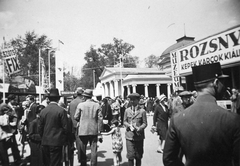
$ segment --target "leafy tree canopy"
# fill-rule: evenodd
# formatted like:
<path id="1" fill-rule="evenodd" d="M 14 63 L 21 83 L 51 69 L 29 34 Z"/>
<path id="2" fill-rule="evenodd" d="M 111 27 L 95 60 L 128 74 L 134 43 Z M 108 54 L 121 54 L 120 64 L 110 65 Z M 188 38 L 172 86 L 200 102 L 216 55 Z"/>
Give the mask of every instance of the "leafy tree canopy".
<path id="1" fill-rule="evenodd" d="M 155 55 L 151 55 L 144 59 L 145 61 L 145 66 L 149 68 L 153 68 L 158 66 L 157 62 L 158 62 L 160 57 L 158 57 Z"/>
<path id="2" fill-rule="evenodd" d="M 51 49 L 51 40 L 45 35 L 40 35 L 42 36 L 37 35 L 34 31 L 30 32 L 26 32 L 25 37 L 19 36 L 16 38 L 11 40 L 11 43 L 13 47 L 17 50 L 18 55 L 18 59 L 20 63 L 22 71 L 22 75 L 28 75 L 30 71 L 30 77 L 36 82 L 34 83 L 38 83 L 39 63 L 39 48 L 41 51 L 41 55 L 43 58 L 46 69 L 48 69 L 48 50 L 46 49 Z M 55 65 L 51 65 L 51 73 L 54 73 L 55 68 L 54 70 Z M 55 63 L 55 61 L 53 57 L 51 57 L 51 64 Z M 56 78 L 52 78 L 53 81 Z"/>
<path id="3" fill-rule="evenodd" d="M 92 87 L 98 82 L 100 82 L 99 78 L 105 66 L 106 67 L 114 67 L 119 66 L 120 60 L 122 60 L 123 67 L 136 67 L 138 62 L 138 57 L 134 57 L 130 55 L 130 53 L 134 48 L 134 46 L 128 43 L 123 42 L 123 40 L 115 38 L 113 38 L 113 43 L 106 44 L 102 44 L 100 48 L 96 48 L 93 46 L 90 47 L 90 50 L 85 53 L 85 57 L 84 58 L 86 62 L 86 63 L 83 67 L 82 72 L 83 74 L 81 78 L 81 82 L 82 82 L 84 88 L 94 88 L 96 87 Z"/>

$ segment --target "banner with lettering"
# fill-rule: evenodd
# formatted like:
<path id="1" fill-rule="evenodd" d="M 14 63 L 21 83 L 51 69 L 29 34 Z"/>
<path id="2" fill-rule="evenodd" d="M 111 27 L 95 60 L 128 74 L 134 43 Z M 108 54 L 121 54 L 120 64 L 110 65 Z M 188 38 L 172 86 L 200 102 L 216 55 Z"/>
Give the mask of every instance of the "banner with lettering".
<path id="1" fill-rule="evenodd" d="M 6 73 L 7 71 L 8 75 L 11 75 L 17 73 L 21 71 L 20 66 L 20 64 L 18 60 L 18 55 L 17 57 L 16 50 L 12 47 L 8 47 L 10 48 L 4 48 L 0 50 L 1 57 L 3 58 L 5 67 L 6 69 Z"/>
<path id="2" fill-rule="evenodd" d="M 220 62 L 222 66 L 227 65 L 235 64 L 240 62 L 240 25 L 234 27 L 222 32 L 203 39 L 189 45 L 173 51 L 170 54 L 172 70 L 173 85 L 178 87 L 179 81 L 179 77 L 188 75 L 192 73 L 191 67 L 203 65 L 213 63 Z"/>
<path id="3" fill-rule="evenodd" d="M 178 66 L 179 70 L 179 74 L 182 75 L 189 73 L 191 73 L 191 67 L 194 66 L 198 66 L 213 63 L 220 62 L 222 66 L 240 62 L 240 25 L 233 28 L 227 30 L 223 32 L 209 37 L 194 43 L 186 47 L 184 47 L 176 51 L 176 55 L 177 53 L 179 57 Z"/>
<path id="4" fill-rule="evenodd" d="M 35 94 L 36 92 L 36 87 L 34 82 L 31 78 L 27 76 L 23 76 L 21 72 L 21 67 L 18 59 L 17 52 L 13 47 L 3 47 L 0 51 L 0 56 L 2 59 L 3 60 L 5 69 L 4 72 L 8 74 L 9 78 L 9 82 L 3 83 L 6 84 L 10 83 L 9 84 L 7 91 L 9 93 L 18 93 Z"/>

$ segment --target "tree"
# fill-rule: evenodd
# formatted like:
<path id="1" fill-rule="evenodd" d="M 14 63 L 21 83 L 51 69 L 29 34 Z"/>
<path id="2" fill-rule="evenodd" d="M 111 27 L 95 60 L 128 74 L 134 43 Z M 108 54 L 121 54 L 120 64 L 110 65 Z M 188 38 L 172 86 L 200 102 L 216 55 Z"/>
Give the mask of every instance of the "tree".
<path id="1" fill-rule="evenodd" d="M 81 83 L 80 79 L 79 79 L 73 75 L 71 74 L 69 73 L 71 72 L 66 72 L 68 73 L 64 73 L 64 90 L 67 91 L 74 91 L 78 88 L 76 87 L 82 87 L 82 83 Z"/>
<path id="2" fill-rule="evenodd" d="M 161 57 L 158 57 L 154 55 L 151 55 L 144 59 L 145 61 L 145 66 L 149 68 L 157 67 L 159 65 L 157 64 L 160 58 Z"/>
<path id="3" fill-rule="evenodd" d="M 82 72 L 83 74 L 81 78 L 81 82 L 84 88 L 96 88 L 92 86 L 95 84 L 95 85 L 99 82 L 100 82 L 99 78 L 101 75 L 104 68 L 105 67 L 113 67 L 119 64 L 121 58 L 123 61 L 124 67 L 135 67 L 138 62 L 138 57 L 134 57 L 130 55 L 131 50 L 135 47 L 134 46 L 128 43 L 123 42 L 123 40 L 114 38 L 112 43 L 106 44 L 102 44 L 101 47 L 96 49 L 94 46 L 91 46 L 89 52 L 88 50 L 85 54 L 84 60 L 85 58 L 86 63 L 83 67 Z"/>
<path id="4" fill-rule="evenodd" d="M 113 43 L 107 44 L 103 44 L 102 43 L 101 48 L 98 49 L 99 53 L 107 60 L 107 64 L 111 66 L 116 66 L 114 65 L 119 64 L 120 60 L 121 59 L 123 63 L 123 67 L 136 67 L 136 66 L 138 62 L 138 58 L 136 57 L 132 57 L 130 54 L 130 52 L 134 49 L 134 45 L 132 45 L 128 43 L 123 42 L 123 40 L 121 39 L 113 38 Z"/>
<path id="5" fill-rule="evenodd" d="M 30 76 L 32 80 L 36 83 L 40 82 L 38 81 L 39 77 L 38 78 L 39 70 L 39 48 L 41 51 L 41 55 L 43 58 L 46 69 L 48 69 L 48 52 L 47 48 L 51 49 L 50 44 L 51 46 L 51 40 L 45 35 L 38 36 L 34 31 L 30 32 L 26 32 L 24 38 L 20 36 L 16 38 L 11 40 L 11 43 L 13 47 L 17 50 L 18 58 L 21 66 L 22 72 L 21 74 L 26 77 L 29 73 L 30 70 Z M 52 65 L 51 66 L 51 73 L 54 73 L 55 69 L 55 65 Z M 52 56 L 51 59 L 52 64 L 56 61 L 54 59 Z M 52 80 L 54 79 L 52 76 Z"/>
<path id="6" fill-rule="evenodd" d="M 91 46 L 89 51 L 86 52 L 84 58 L 87 63 L 83 66 L 82 71 L 82 73 L 81 82 L 84 88 L 87 88 L 92 89 L 96 87 L 93 87 L 94 82 L 96 86 L 97 81 L 98 82 L 100 82 L 99 78 L 104 68 L 104 66 L 106 66 L 108 62 L 106 61 L 105 61 L 104 57 L 100 56 L 97 51 L 98 50 L 93 47 L 95 46 Z M 94 81 L 93 77 L 95 78 L 95 82 L 92 81 Z"/>

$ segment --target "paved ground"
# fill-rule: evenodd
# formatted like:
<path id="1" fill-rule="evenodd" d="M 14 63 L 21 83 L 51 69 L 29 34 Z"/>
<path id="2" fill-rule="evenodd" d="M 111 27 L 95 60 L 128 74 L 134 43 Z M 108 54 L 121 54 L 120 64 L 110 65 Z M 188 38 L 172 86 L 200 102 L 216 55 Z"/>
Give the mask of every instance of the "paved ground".
<path id="1" fill-rule="evenodd" d="M 148 116 L 148 126 L 145 130 L 146 140 L 145 138 L 144 147 L 144 153 L 142 161 L 142 166 L 163 166 L 162 161 L 162 154 L 156 152 L 157 149 L 158 139 L 156 134 L 152 134 L 150 131 L 152 124 L 152 116 Z M 99 143 L 98 152 L 98 166 L 111 166 L 113 165 L 112 152 L 111 136 L 103 136 L 103 143 Z M 124 147 L 122 152 L 122 156 L 123 160 L 122 161 L 121 166 L 128 166 L 126 155 L 125 134 L 124 136 L 125 128 L 121 128 L 123 139 Z M 27 144 L 24 153 L 24 158 L 30 154 L 30 150 L 28 145 Z M 77 157 L 75 153 L 74 160 L 74 166 L 80 166 L 80 165 L 77 161 Z M 89 156 L 90 158 L 90 150 L 86 150 Z M 10 156 L 10 161 L 14 161 L 11 155 Z M 19 149 L 21 149 L 21 145 L 19 145 Z M 11 154 L 11 152 L 9 149 L 9 154 Z M 90 164 L 90 162 L 87 163 Z"/>

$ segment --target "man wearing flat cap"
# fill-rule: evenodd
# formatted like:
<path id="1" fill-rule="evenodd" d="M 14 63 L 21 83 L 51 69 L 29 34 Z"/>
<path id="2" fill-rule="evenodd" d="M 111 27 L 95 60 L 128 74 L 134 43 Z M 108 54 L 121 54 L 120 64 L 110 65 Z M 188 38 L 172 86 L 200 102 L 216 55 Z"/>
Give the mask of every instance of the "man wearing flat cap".
<path id="1" fill-rule="evenodd" d="M 82 95 L 84 91 L 83 88 L 79 87 L 78 87 L 75 92 L 76 98 L 70 102 L 68 110 L 69 113 L 73 124 L 73 128 L 72 130 L 74 133 L 75 134 L 76 148 L 78 152 L 78 160 L 80 163 L 80 140 L 78 134 L 78 124 L 77 126 L 78 122 L 74 119 L 74 117 L 78 104 L 83 102 L 85 101 Z"/>
<path id="2" fill-rule="evenodd" d="M 128 161 L 128 165 L 130 166 L 134 166 L 134 159 L 136 162 L 136 166 L 141 166 L 141 160 L 143 156 L 143 150 L 145 135 L 144 130 L 147 126 L 147 119 L 146 112 L 139 104 L 140 99 L 140 95 L 137 93 L 133 93 L 128 96 L 129 100 L 130 98 L 131 107 L 127 108 L 124 115 L 124 125 L 126 128 L 125 136 L 126 140 L 127 155 Z"/>
<path id="3" fill-rule="evenodd" d="M 48 97 L 50 101 L 49 105 L 41 111 L 39 121 L 38 130 L 40 135 L 42 139 L 41 144 L 42 148 L 43 160 L 44 165 L 57 166 L 62 166 L 62 150 L 64 144 L 65 146 L 67 135 L 69 134 L 68 132 L 68 128 L 67 124 L 68 122 L 67 113 L 64 108 L 63 108 L 58 105 L 58 101 L 60 100 L 60 97 L 58 89 L 50 89 L 50 93 L 49 91 Z"/>
<path id="4" fill-rule="evenodd" d="M 184 166 L 184 164 L 178 156 L 180 148 L 186 157 L 186 166 L 239 166 L 240 146 L 240 116 L 232 113 L 217 105 L 216 99 L 220 99 L 224 91 L 224 81 L 227 76 L 222 74 L 220 63 L 214 63 L 212 64 L 208 64 L 201 66 L 192 67 L 193 77 L 195 87 L 198 92 L 198 95 L 194 103 L 189 107 L 172 118 L 170 123 L 163 155 L 163 162 L 165 166 Z"/>
<path id="5" fill-rule="evenodd" d="M 102 115 L 101 108 L 100 104 L 92 100 L 93 92 L 94 91 L 90 89 L 86 89 L 82 94 L 85 99 L 85 102 L 79 103 L 77 107 L 76 112 L 74 116 L 75 120 L 79 122 L 78 135 L 80 139 L 80 145 L 81 149 L 80 156 L 81 154 L 80 160 L 81 166 L 86 166 L 87 164 L 87 156 L 86 151 L 88 143 L 90 144 L 91 152 L 91 166 L 97 166 L 97 148 L 98 136 L 103 129 L 102 128 Z"/>
<path id="6" fill-rule="evenodd" d="M 193 98 L 193 93 L 189 91 L 184 91 L 180 93 L 179 94 L 180 98 L 181 96 L 182 104 L 183 108 L 185 109 L 190 106 L 193 102 L 192 96 Z"/>

